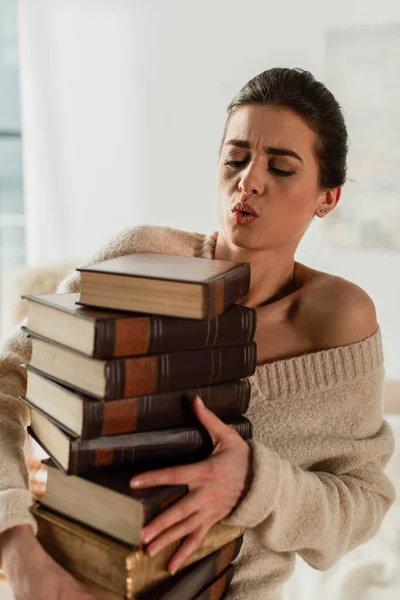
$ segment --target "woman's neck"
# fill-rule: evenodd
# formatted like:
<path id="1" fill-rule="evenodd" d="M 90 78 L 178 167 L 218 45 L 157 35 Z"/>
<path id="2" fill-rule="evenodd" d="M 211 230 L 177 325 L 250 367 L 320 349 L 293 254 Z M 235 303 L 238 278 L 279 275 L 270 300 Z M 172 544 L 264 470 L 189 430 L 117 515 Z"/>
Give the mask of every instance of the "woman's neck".
<path id="1" fill-rule="evenodd" d="M 254 308 L 275 302 L 288 295 L 296 291 L 296 263 L 292 252 L 285 252 L 282 250 L 273 250 L 251 251 L 236 247 L 230 247 L 225 241 L 220 231 L 217 236 L 214 259 L 227 260 L 238 262 L 246 262 L 250 264 L 251 268 L 251 278 L 249 294 L 241 300 L 239 304 Z"/>

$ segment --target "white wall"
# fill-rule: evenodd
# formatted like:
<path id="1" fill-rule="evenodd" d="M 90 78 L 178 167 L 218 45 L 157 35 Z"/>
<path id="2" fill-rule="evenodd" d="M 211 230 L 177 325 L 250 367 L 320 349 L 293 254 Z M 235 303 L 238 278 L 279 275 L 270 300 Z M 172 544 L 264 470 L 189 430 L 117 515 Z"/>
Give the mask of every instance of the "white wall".
<path id="1" fill-rule="evenodd" d="M 75 257 L 84 257 L 120 229 L 130 224 L 153 223 L 200 231 L 216 228 L 214 175 L 227 102 L 250 77 L 271 66 L 302 66 L 324 81 L 325 33 L 328 27 L 400 22 L 399 0 L 337 0 L 333 3 L 316 0 L 293 1 L 284 4 L 265 0 L 202 0 L 20 0 L 20 9 L 25 185 L 28 216 L 28 257 L 31 264 Z M 334 250 L 323 243 L 316 220 L 303 242 L 296 258 L 316 268 L 337 273 L 360 284 L 374 299 L 383 331 L 387 376 L 400 379 L 398 341 L 400 337 L 400 254 L 381 252 L 350 252 Z"/>

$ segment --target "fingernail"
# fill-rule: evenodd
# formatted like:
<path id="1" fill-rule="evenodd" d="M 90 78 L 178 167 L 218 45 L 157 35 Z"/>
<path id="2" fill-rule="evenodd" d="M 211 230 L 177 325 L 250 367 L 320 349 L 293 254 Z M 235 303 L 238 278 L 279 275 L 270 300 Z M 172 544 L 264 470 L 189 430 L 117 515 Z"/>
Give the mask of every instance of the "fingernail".
<path id="1" fill-rule="evenodd" d="M 142 534 L 141 539 L 142 543 L 147 544 L 149 543 L 154 536 L 148 533 L 144 534 Z"/>
<path id="2" fill-rule="evenodd" d="M 138 487 L 144 484 L 143 480 L 137 479 L 133 479 L 132 481 L 131 479 L 130 486 L 133 487 Z"/>
<path id="3" fill-rule="evenodd" d="M 204 407 L 204 403 L 200 397 L 198 396 L 196 396 L 197 400 L 201 407 Z"/>
<path id="4" fill-rule="evenodd" d="M 177 567 L 175 567 L 169 570 L 171 576 L 172 576 L 176 573 L 177 569 Z"/>

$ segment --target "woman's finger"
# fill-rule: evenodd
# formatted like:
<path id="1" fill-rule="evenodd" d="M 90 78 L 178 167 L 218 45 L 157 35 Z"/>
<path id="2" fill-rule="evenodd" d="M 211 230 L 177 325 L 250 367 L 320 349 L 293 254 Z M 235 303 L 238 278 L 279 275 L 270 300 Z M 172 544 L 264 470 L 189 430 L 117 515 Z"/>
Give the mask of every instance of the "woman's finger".
<path id="1" fill-rule="evenodd" d="M 197 513 L 193 513 L 185 519 L 176 523 L 171 527 L 162 532 L 146 549 L 146 554 L 152 556 L 157 553 L 165 547 L 174 542 L 181 539 L 195 531 L 204 521 L 204 515 L 198 512 Z"/>
<path id="2" fill-rule="evenodd" d="M 195 396 L 193 400 L 193 405 L 196 416 L 200 422 L 207 430 L 212 440 L 214 446 L 215 446 L 226 438 L 232 436 L 232 428 L 222 421 L 215 413 L 205 406 L 203 402 L 199 396 Z"/>
<path id="3" fill-rule="evenodd" d="M 203 525 L 199 527 L 184 540 L 181 545 L 171 559 L 168 564 L 167 568 L 172 576 L 192 553 L 198 548 L 206 535 L 208 531 L 211 527 L 211 525 Z"/>
<path id="4" fill-rule="evenodd" d="M 130 480 L 130 485 L 133 489 L 163 485 L 179 485 L 184 484 L 188 485 L 192 482 L 198 481 L 204 477 L 207 471 L 206 461 L 199 461 L 199 462 L 187 465 L 172 467 L 141 473 Z"/>
<path id="5" fill-rule="evenodd" d="M 182 521 L 192 514 L 196 512 L 203 507 L 200 500 L 201 494 L 195 490 L 189 493 L 171 506 L 164 510 L 143 528 L 141 535 L 141 541 L 146 544 L 161 534 L 165 530 L 176 524 L 177 522 Z"/>

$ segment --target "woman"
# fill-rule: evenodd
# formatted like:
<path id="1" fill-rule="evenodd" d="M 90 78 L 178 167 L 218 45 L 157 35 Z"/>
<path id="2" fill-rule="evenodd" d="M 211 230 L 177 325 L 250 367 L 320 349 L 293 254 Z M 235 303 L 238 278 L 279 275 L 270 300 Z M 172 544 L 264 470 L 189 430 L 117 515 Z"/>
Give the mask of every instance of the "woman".
<path id="1" fill-rule="evenodd" d="M 208 459 L 199 463 L 142 474 L 131 485 L 146 486 L 183 482 L 189 485 L 189 493 L 146 527 L 142 538 L 151 554 L 175 539 L 186 538 L 167 567 L 172 574 L 195 549 L 216 521 L 247 527 L 228 597 L 232 600 L 281 599 L 283 584 L 293 570 L 296 552 L 316 569 L 327 569 L 345 552 L 374 536 L 394 498 L 393 488 L 382 471 L 393 451 L 392 433 L 382 417 L 383 364 L 381 338 L 373 302 L 363 290 L 347 280 L 308 268 L 293 259 L 299 243 L 314 216 L 325 217 L 338 204 L 346 175 L 347 134 L 341 110 L 331 93 L 309 73 L 296 69 L 270 69 L 248 82 L 230 105 L 221 147 L 217 175 L 218 209 L 221 229 L 210 236 L 147 226 L 124 232 L 92 258 L 91 262 L 137 251 L 153 251 L 251 263 L 251 287 L 242 304 L 257 308 L 257 370 L 251 378 L 252 393 L 248 416 L 253 424 L 253 440 L 248 443 L 194 399 L 194 411 L 214 440 L 214 451 Z M 47 556 L 33 536 L 36 524 L 28 512 L 29 497 L 22 453 L 24 430 L 30 416 L 16 398 L 23 393 L 25 382 L 17 365 L 29 359 L 29 341 L 20 330 L 6 345 L 1 364 L 1 452 L 5 460 L 1 467 L 0 526 L 4 567 L 18 598 L 45 599 L 88 598 L 75 581 Z M 59 291 L 79 291 L 79 273 L 74 273 L 61 284 Z"/>

